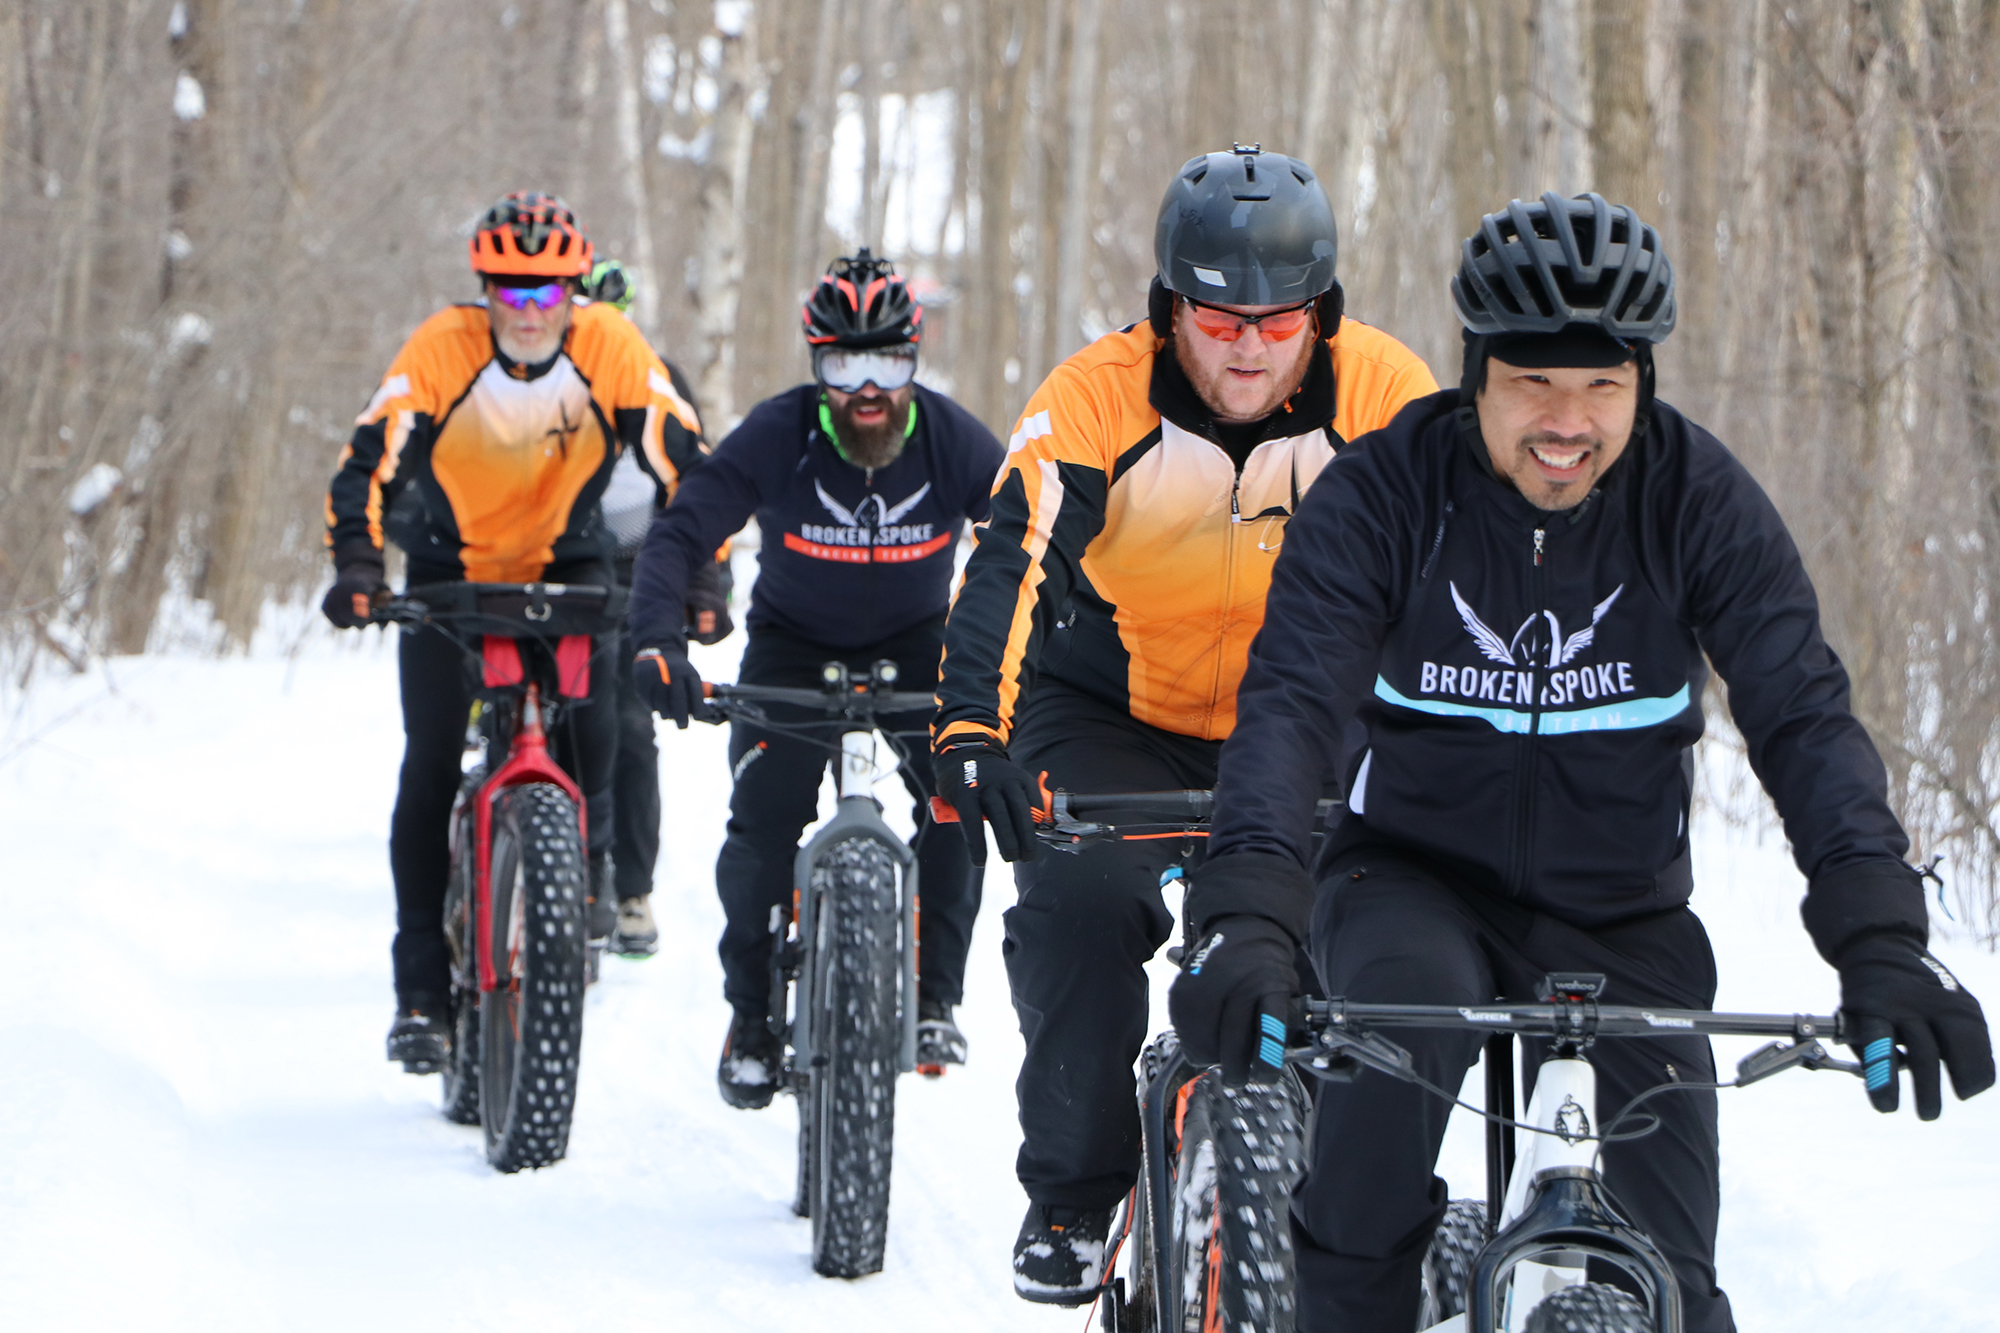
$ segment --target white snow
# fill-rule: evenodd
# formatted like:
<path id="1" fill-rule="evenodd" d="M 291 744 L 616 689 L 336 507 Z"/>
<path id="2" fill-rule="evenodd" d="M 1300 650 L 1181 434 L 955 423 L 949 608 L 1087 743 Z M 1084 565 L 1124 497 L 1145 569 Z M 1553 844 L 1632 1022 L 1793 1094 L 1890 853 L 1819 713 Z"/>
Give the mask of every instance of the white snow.
<path id="1" fill-rule="evenodd" d="M 646 962 L 609 959 L 591 999 L 571 1155 L 553 1169 L 502 1178 L 484 1164 L 479 1134 L 437 1115 L 438 1079 L 408 1077 L 384 1061 L 392 913 L 384 843 L 400 745 L 392 640 L 311 630 L 291 646 L 221 661 L 172 656 L 125 659 L 10 701 L 0 753 L 5 965 L 0 972 L 0 1303 L 7 1328 L 177 1330 L 415 1328 L 822 1330 L 1041 1328 L 1076 1333 L 1083 1314 L 1027 1305 L 1013 1295 L 1009 1249 L 1025 1203 L 1014 1181 L 1013 1079 L 1020 1053 L 998 948 L 1007 873 L 991 873 L 960 1018 L 971 1062 L 938 1081 L 902 1080 L 887 1271 L 852 1283 L 811 1274 L 808 1224 L 791 1216 L 796 1118 L 789 1098 L 760 1113 L 726 1108 L 713 1083 L 727 1017 L 713 945 L 722 923 L 710 879 L 727 797 L 721 730 L 661 731 L 669 814 L 655 903 L 663 949 Z M 1940 1123 L 1877 1116 L 1846 1076 L 1795 1072 L 1723 1098 L 1725 1164 L 1721 1269 L 1744 1329 L 1993 1329 L 2000 1290 L 2000 1094 L 1948 1105 Z M 1717 941 L 1724 1007 L 1827 1010 L 1837 989 L 1796 922 L 1797 879 L 1785 855 L 1700 822 L 1702 910 Z M 1483 1190 L 1477 1128 L 1459 1118 L 1444 1156 L 1457 1195 Z M 1946 940 L 1941 953 L 1975 995 L 2000 997 L 2000 959 Z M 699 659 L 714 679 L 730 679 L 740 636 Z M 1165 963 L 1155 963 L 1157 1021 L 1164 1023 Z"/>

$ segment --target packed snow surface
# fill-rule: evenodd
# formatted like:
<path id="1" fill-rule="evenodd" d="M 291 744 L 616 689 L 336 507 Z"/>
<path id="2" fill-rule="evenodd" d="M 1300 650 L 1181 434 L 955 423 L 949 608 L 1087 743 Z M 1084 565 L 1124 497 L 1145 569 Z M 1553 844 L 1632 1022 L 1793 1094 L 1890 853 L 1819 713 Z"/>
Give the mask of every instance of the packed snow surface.
<path id="1" fill-rule="evenodd" d="M 384 842 L 401 746 L 392 639 L 373 632 L 338 638 L 294 620 L 288 643 L 225 661 L 172 656 L 120 659 L 13 699 L 0 744 L 0 889 L 7 957 L 0 979 L 0 1317 L 9 1329 L 674 1329 L 679 1330 L 1082 1329 L 1083 1313 L 1026 1306 L 1010 1292 L 1009 1248 L 1025 1203 L 1014 1181 L 1014 1077 L 1020 1054 L 998 943 L 1011 886 L 1003 867 L 991 874 L 961 1014 L 972 1062 L 937 1082 L 902 1081 L 887 1271 L 853 1283 L 811 1273 L 808 1224 L 792 1216 L 795 1109 L 737 1112 L 718 1100 L 713 1073 L 727 1018 L 713 946 L 722 922 L 710 878 L 729 791 L 720 729 L 661 730 L 667 818 L 655 903 L 663 949 L 643 963 L 611 959 L 590 998 L 574 1132 L 566 1162 L 508 1178 L 486 1167 L 479 1132 L 440 1118 L 437 1079 L 409 1077 L 384 1061 L 392 906 Z M 1877 1116 L 1849 1077 L 1796 1072 L 1723 1097 L 1724 1181 L 1720 1268 L 1744 1330 L 1994 1329 L 2000 1308 L 2000 1094 L 1948 1105 L 1940 1123 Z M 1716 939 L 1724 1008 L 1829 1011 L 1837 986 L 1796 923 L 1800 884 L 1782 847 L 1701 821 L 1698 907 Z M 1461 1114 L 1443 1164 L 1457 1195 L 1483 1192 L 1478 1134 Z M 1975 994 L 2000 998 L 2000 959 L 1949 938 L 1937 947 Z M 713 679 L 732 677 L 735 642 L 699 659 Z M 1155 963 L 1157 1024 L 1164 1024 L 1165 963 Z M 894 819 L 906 819 L 907 801 L 883 788 Z M 1725 1069 L 1752 1043 L 1726 1044 Z"/>

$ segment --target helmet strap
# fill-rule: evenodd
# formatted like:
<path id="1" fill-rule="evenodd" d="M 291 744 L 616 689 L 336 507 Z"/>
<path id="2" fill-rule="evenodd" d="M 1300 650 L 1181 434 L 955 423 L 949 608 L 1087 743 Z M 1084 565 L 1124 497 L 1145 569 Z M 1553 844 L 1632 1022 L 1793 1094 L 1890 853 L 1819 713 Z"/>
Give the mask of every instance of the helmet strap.
<path id="1" fill-rule="evenodd" d="M 1157 275 L 1149 288 L 1148 305 L 1149 323 L 1155 335 L 1163 340 L 1171 337 L 1173 329 L 1173 310 L 1176 294 L 1169 289 Z"/>

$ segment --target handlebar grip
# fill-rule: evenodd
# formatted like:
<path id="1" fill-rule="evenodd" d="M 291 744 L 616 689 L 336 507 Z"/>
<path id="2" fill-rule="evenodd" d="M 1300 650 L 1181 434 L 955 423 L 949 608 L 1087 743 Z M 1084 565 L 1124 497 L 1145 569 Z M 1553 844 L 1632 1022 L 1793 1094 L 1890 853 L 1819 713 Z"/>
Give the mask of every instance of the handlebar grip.
<path id="1" fill-rule="evenodd" d="M 716 696 L 716 688 L 714 682 L 702 681 L 702 697 L 706 700 L 713 700 Z"/>
<path id="2" fill-rule="evenodd" d="M 942 824 L 955 824 L 960 822 L 960 817 L 956 808 L 941 797 L 932 796 L 929 803 L 931 816 L 934 822 Z"/>

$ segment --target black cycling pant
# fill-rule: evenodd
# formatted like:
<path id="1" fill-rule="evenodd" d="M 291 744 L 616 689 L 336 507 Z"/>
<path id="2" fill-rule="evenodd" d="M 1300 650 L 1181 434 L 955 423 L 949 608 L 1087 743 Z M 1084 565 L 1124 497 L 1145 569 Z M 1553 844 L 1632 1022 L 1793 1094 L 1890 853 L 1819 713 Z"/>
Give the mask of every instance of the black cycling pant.
<path id="1" fill-rule="evenodd" d="M 822 712 L 766 704 L 765 713 L 773 722 L 807 723 L 808 737 L 742 722 L 732 723 L 729 756 L 734 782 L 726 839 L 717 860 L 716 881 L 727 921 L 718 947 L 725 975 L 725 996 L 734 1006 L 763 1012 L 769 1001 L 772 942 L 790 921 L 795 856 L 803 829 L 817 817 L 821 778 L 838 758 L 841 727 L 826 723 Z M 964 838 L 956 827 L 934 824 L 927 803 L 934 790 L 929 754 L 930 710 L 880 718 L 880 726 L 909 756 L 901 775 L 913 799 L 920 900 L 919 985 L 921 996 L 953 1004 L 961 1002 L 966 958 L 981 896 L 981 877 L 972 870 Z M 921 691 L 935 687 L 942 648 L 941 618 L 864 649 L 829 649 L 770 626 L 752 627 L 738 673 L 739 683 L 795 688 L 817 688 L 823 663 L 837 659 L 864 678 L 875 661 L 888 658 L 899 666 L 898 690 Z"/>
<path id="2" fill-rule="evenodd" d="M 613 785 L 614 879 L 616 897 L 622 902 L 650 894 L 660 846 L 662 810 L 658 749 L 654 716 L 637 692 L 630 667 L 635 652 L 628 627 L 620 631 L 615 659 L 617 738 Z"/>
<path id="3" fill-rule="evenodd" d="M 1589 932 L 1472 888 L 1428 865 L 1377 847 L 1344 852 L 1321 884 L 1313 917 L 1312 950 L 1327 992 L 1366 1002 L 1477 1005 L 1496 999 L 1532 1002 L 1549 971 L 1603 972 L 1610 1004 L 1710 1008 L 1716 987 L 1713 957 L 1703 925 L 1685 906 Z M 1433 1173 L 1451 1107 L 1435 1094 L 1370 1070 L 1351 1083 L 1318 1085 L 1307 1175 L 1292 1202 L 1302 1333 L 1407 1333 L 1419 1317 L 1421 1260 L 1447 1205 L 1446 1184 Z M 1713 1260 L 1719 1207 L 1717 1109 L 1714 1092 L 1664 1093 L 1634 1115 L 1657 1114 L 1661 1128 L 1641 1138 L 1608 1145 L 1603 1155 L 1606 1184 L 1629 1219 L 1651 1237 L 1679 1277 L 1686 1333 L 1726 1333 L 1734 1327 L 1728 1299 L 1717 1287 Z M 1714 1082 L 1714 1061 L 1705 1036 L 1600 1040 L 1589 1053 L 1597 1075 L 1597 1123 L 1605 1124 L 1638 1092 L 1668 1082 Z M 1413 1055 L 1417 1073 L 1455 1091 L 1481 1050 L 1482 1035 L 1401 1029 L 1391 1035 Z M 1522 1060 L 1529 1089 L 1546 1045 L 1532 1040 Z M 1623 1282 L 1622 1274 L 1593 1267 L 1593 1280 Z"/>
<path id="4" fill-rule="evenodd" d="M 1026 1052 L 1016 1085 L 1023 1141 L 1016 1172 L 1029 1198 L 1039 1204 L 1092 1209 L 1111 1209 L 1130 1189 L 1140 1173 L 1141 1141 L 1133 1066 L 1147 1036 L 1149 990 L 1145 965 L 1169 937 L 1174 920 L 1162 897 L 1161 874 L 1175 864 L 1194 864 L 1201 840 L 1167 839 L 1094 845 L 1076 855 L 1041 846 L 1032 860 L 1015 864 L 1018 902 L 1005 913 L 1004 957 Z M 1037 682 L 1010 744 L 1010 756 L 1030 773 L 1047 772 L 1048 786 L 1081 793 L 1213 787 L 1220 744 L 1150 727 L 1118 709 L 1046 678 Z"/>
<path id="5" fill-rule="evenodd" d="M 449 866 L 449 816 L 461 781 L 467 722 L 480 662 L 435 627 L 399 629 L 398 658 L 405 746 L 390 834 L 390 858 L 397 899 L 397 933 L 391 948 L 395 987 L 401 1003 L 448 994 L 451 967 L 441 923 Z M 601 879 L 612 843 L 612 766 L 616 745 L 615 697 L 619 663 L 611 649 L 615 635 L 594 641 L 589 699 L 565 702 L 551 737 L 553 754 L 586 795 L 586 821 L 593 887 Z M 453 631 L 476 647 L 481 642 L 476 633 Z"/>

